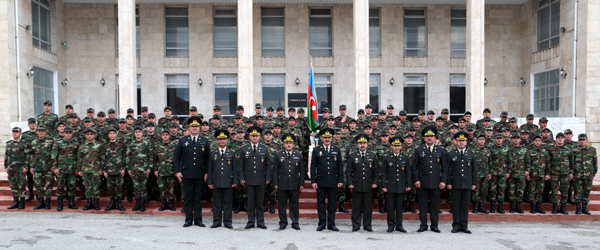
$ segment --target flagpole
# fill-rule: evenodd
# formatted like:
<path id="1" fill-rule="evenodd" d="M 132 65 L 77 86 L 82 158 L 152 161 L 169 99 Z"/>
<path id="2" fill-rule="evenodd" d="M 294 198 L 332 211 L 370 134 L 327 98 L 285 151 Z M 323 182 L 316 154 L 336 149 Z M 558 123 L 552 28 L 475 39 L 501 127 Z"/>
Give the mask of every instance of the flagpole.
<path id="1" fill-rule="evenodd" d="M 309 57 L 310 69 L 312 72 L 313 65 L 312 55 L 309 54 Z M 318 138 L 316 136 L 314 140 L 313 140 L 315 148 L 317 145 Z M 318 131 L 317 129 L 314 133 L 318 134 L 319 129 Z M 318 109 L 317 111 L 317 121 L 318 119 Z M 313 73 L 314 76 L 314 71 L 311 73 Z M 317 125 L 318 127 L 318 124 Z"/>

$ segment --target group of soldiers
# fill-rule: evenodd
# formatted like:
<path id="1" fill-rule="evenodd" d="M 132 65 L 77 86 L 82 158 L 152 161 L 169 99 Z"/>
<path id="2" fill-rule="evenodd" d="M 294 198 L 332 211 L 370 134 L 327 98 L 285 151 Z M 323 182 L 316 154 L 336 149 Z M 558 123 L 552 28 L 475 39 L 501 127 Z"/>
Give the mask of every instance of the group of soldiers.
<path id="1" fill-rule="evenodd" d="M 434 144 L 440 147 L 441 154 L 447 154 L 459 146 L 458 135 L 463 135 L 467 151 L 472 151 L 477 167 L 477 181 L 470 195 L 474 213 L 504 213 L 502 202 L 510 201 L 510 212 L 522 213 L 521 202 L 529 202 L 532 213 L 545 213 L 541 207 L 542 202 L 553 203 L 553 213 L 567 213 L 565 203 L 576 203 L 576 214 L 590 214 L 587 208 L 594 175 L 597 171 L 596 149 L 587 145 L 587 135 L 580 134 L 577 141 L 572 141 L 573 133 L 568 129 L 554 136 L 548 126 L 548 119 L 542 117 L 536 125 L 532 114 L 527 116 L 527 123 L 518 127 L 515 117 L 508 119 L 508 112 L 502 112 L 499 123 L 491 119 L 491 109 L 483 110 L 483 118 L 473 123 L 469 110 L 455 123 L 450 120 L 448 109 L 444 109 L 437 118 L 434 111 L 421 111 L 410 121 L 407 112 L 402 110 L 396 115 L 392 104 L 374 116 L 370 103 L 358 111 L 356 119 L 346 115 L 346 105 L 339 105 L 339 116 L 335 117 L 327 107 L 323 109 L 318 134 L 309 130 L 304 109 L 289 108 L 286 117 L 284 108 L 268 106 L 264 116 L 261 103 L 255 105 L 255 115 L 248 117 L 244 116 L 244 107 L 239 105 L 230 121 L 221 116 L 221 109 L 218 105 L 213 107 L 213 114 L 207 121 L 193 105 L 189 111 L 189 119 L 180 119 L 172 114 L 170 107 L 164 107 L 164 117 L 159 119 L 144 106 L 141 110 L 141 117 L 136 119 L 133 109 L 129 109 L 125 118 L 117 119 L 114 108 L 97 114 L 90 108 L 82 119 L 73 111 L 72 105 L 65 105 L 65 116 L 59 117 L 52 112 L 52 103 L 46 100 L 43 114 L 28 120 L 29 131 L 23 132 L 17 127 L 13 129 L 13 140 L 7 143 L 5 165 L 15 203 L 8 208 L 24 208 L 24 201 L 33 199 L 33 184 L 39 204 L 34 209 L 49 209 L 53 180 L 57 181 L 58 210 L 63 210 L 63 199 L 67 199 L 69 208 L 77 209 L 73 202 L 78 180 L 88 203 L 84 209 L 99 209 L 100 188 L 106 189 L 112 203 L 105 210 L 117 209 L 124 210 L 122 203 L 124 189 L 128 191 L 128 200 L 135 196 L 136 205 L 133 210 L 145 211 L 145 202 L 152 198 L 162 201 L 161 211 L 167 209 L 175 211 L 172 201 L 185 198 L 182 180 L 174 166 L 176 148 L 183 138 L 190 138 L 189 124 L 194 123 L 199 129 L 198 134 L 206 139 L 211 153 L 222 147 L 230 149 L 235 159 L 229 158 L 228 162 L 241 163 L 233 169 L 237 180 L 232 188 L 231 209 L 236 212 L 253 210 L 253 217 L 261 203 L 261 212 L 275 212 L 274 205 L 281 191 L 274 167 L 286 149 L 286 140 L 291 147 L 301 179 L 300 189 L 305 179 L 315 181 L 321 174 L 318 169 L 308 169 L 308 163 L 323 156 L 323 142 L 330 140 L 326 147 L 338 148 L 339 152 L 326 151 L 342 166 L 339 183 L 320 196 L 325 197 L 331 192 L 334 210 L 349 213 L 343 204 L 353 198 L 353 227 L 359 216 L 368 217 L 365 211 L 377 197 L 380 213 L 390 212 L 390 208 L 400 207 L 400 222 L 395 217 L 392 224 L 401 223 L 401 213 L 408 211 L 415 212 L 414 204 L 421 196 L 414 179 L 406 178 L 405 196 L 390 198 L 383 173 L 397 161 L 402 170 L 414 169 L 413 161 L 416 149 L 424 144 L 427 132 L 435 129 Z M 239 185 L 243 179 L 244 147 L 255 144 L 252 140 L 256 133 L 258 129 L 258 145 L 263 145 L 270 160 L 264 189 L 253 188 L 251 202 L 247 185 Z M 366 177 L 373 179 L 371 197 L 367 188 L 359 189 L 353 181 L 360 171 L 351 166 L 366 163 L 375 171 Z M 204 197 L 210 201 L 211 193 L 209 178 Z M 297 195 L 288 192 L 286 199 L 293 205 Z M 453 197 L 448 188 L 440 188 L 449 195 L 446 202 L 452 204 Z M 365 229 L 370 229 L 370 217 L 364 220 Z M 293 223 L 297 227 L 297 216 L 290 211 Z M 492 203 L 489 212 L 484 206 L 485 201 Z M 309 149 L 312 145 L 312 158 L 309 160 Z M 362 152 L 365 156 L 355 157 L 357 152 Z M 26 198 L 26 185 L 30 195 Z"/>

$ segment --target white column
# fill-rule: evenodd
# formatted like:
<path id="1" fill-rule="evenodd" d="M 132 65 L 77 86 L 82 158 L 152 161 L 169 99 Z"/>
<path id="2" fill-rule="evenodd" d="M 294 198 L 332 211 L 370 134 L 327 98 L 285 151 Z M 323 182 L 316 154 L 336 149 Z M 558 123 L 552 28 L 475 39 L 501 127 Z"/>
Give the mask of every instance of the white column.
<path id="1" fill-rule="evenodd" d="M 254 106 L 253 101 L 253 41 L 253 12 L 252 8 L 253 0 L 238 0 L 237 10 L 238 30 L 238 105 L 243 105 L 246 110 L 252 112 Z"/>
<path id="2" fill-rule="evenodd" d="M 364 108 L 369 101 L 369 0 L 353 0 L 353 35 L 354 57 L 355 102 L 354 107 L 349 107 L 348 114 L 355 114 L 358 109 Z"/>
<path id="3" fill-rule="evenodd" d="M 136 41 L 135 18 L 135 0 L 118 0 L 118 22 L 119 64 L 119 111 L 120 117 L 124 117 L 128 108 L 132 108 L 135 110 L 137 107 L 136 91 L 137 87 L 136 60 Z"/>
<path id="4" fill-rule="evenodd" d="M 600 2 L 596 1 L 579 1 L 579 5 L 575 4 L 578 8 L 579 17 L 578 24 L 579 41 L 577 51 L 579 55 L 578 62 L 579 60 L 577 73 L 567 72 L 578 78 L 576 87 L 578 92 L 582 85 L 585 90 L 585 112 L 583 115 L 577 112 L 578 117 L 585 116 L 586 126 L 585 126 L 589 144 L 597 148 L 600 147 L 600 75 L 598 75 L 598 68 L 600 68 L 600 49 L 598 45 L 600 38 L 600 15 L 596 14 L 600 7 Z M 566 84 L 571 85 L 571 82 L 561 80 L 561 84 Z M 579 105 L 581 103 L 578 98 L 575 102 Z M 569 70 L 566 66 L 564 70 Z"/>
<path id="5" fill-rule="evenodd" d="M 485 33 L 484 29 L 485 13 L 485 0 L 467 0 L 467 40 L 467 60 L 466 75 L 467 79 L 466 86 L 466 110 L 470 111 L 476 116 L 482 114 L 484 107 L 484 89 L 485 67 Z"/>

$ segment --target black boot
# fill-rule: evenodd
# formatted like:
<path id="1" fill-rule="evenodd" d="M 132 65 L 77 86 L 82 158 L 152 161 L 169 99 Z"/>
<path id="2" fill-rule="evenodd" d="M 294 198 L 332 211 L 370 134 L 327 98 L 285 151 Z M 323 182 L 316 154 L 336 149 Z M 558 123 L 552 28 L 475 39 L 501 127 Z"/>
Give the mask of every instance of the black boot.
<path id="1" fill-rule="evenodd" d="M 236 203 L 236 205 L 234 207 L 234 213 L 239 213 L 241 210 L 242 206 L 242 202 L 241 200 L 237 200 Z"/>
<path id="2" fill-rule="evenodd" d="M 473 202 L 473 209 L 472 213 L 474 214 L 478 213 L 478 211 L 479 203 L 477 202 Z"/>
<path id="3" fill-rule="evenodd" d="M 403 200 L 402 207 L 402 213 L 406 213 L 407 211 L 407 204 L 408 206 L 406 199 L 404 202 Z"/>
<path id="4" fill-rule="evenodd" d="M 240 210 L 247 212 L 248 212 L 247 201 L 248 200 L 243 200 L 242 209 Z"/>
<path id="5" fill-rule="evenodd" d="M 164 211 L 166 209 L 167 205 L 167 199 L 164 199 L 162 202 L 162 206 L 157 210 L 161 211 Z"/>
<path id="6" fill-rule="evenodd" d="M 85 211 L 89 210 L 93 208 L 93 204 L 92 199 L 87 199 L 87 205 L 82 209 Z"/>
<path id="7" fill-rule="evenodd" d="M 542 211 L 541 204 L 543 203 L 539 202 L 537 203 L 536 204 L 536 211 L 537 213 L 546 214 L 546 213 L 543 209 Z"/>
<path id="8" fill-rule="evenodd" d="M 154 195 L 154 200 L 159 201 L 161 201 L 160 194 L 160 192 L 159 191 L 155 191 L 154 193 L 155 197 Z"/>
<path id="9" fill-rule="evenodd" d="M 34 210 L 40 209 L 45 207 L 45 206 L 43 198 L 38 198 L 39 203 L 34 208 Z"/>
<path id="10" fill-rule="evenodd" d="M 417 212 L 414 207 L 414 201 L 409 201 L 409 206 L 407 210 L 413 213 L 416 213 Z"/>
<path id="11" fill-rule="evenodd" d="M 489 214 L 489 212 L 485 209 L 484 202 L 479 202 L 479 211 L 480 211 L 486 214 Z"/>
<path id="12" fill-rule="evenodd" d="M 133 211 L 138 211 L 140 208 L 140 199 L 135 199 L 136 204 L 132 210 Z"/>
<path id="13" fill-rule="evenodd" d="M 125 211 L 125 209 L 122 204 L 122 200 L 121 198 L 117 198 L 117 204 L 116 208 L 121 211 Z"/>
<path id="14" fill-rule="evenodd" d="M 383 206 L 383 201 L 382 199 L 378 199 L 379 213 L 384 214 L 385 212 Z"/>
<path id="15" fill-rule="evenodd" d="M 182 201 L 181 200 L 181 193 L 177 193 L 175 201 L 176 200 L 178 202 Z"/>
<path id="16" fill-rule="evenodd" d="M 497 202 L 493 201 L 491 203 L 490 211 L 488 212 L 493 213 L 497 212 L 496 211 L 496 206 L 495 208 L 496 204 L 496 203 Z"/>
<path id="17" fill-rule="evenodd" d="M 266 200 L 263 202 L 263 206 L 264 212 L 268 212 L 268 202 Z"/>
<path id="18" fill-rule="evenodd" d="M 386 213 L 387 211 L 387 202 L 384 198 L 383 203 L 383 212 Z"/>
<path id="19" fill-rule="evenodd" d="M 109 211 L 114 209 L 116 208 L 115 205 L 115 198 L 110 197 L 112 198 L 110 198 L 110 203 L 108 207 L 104 209 L 106 210 L 104 211 Z"/>
<path id="20" fill-rule="evenodd" d="M 13 209 L 18 208 L 19 203 L 19 199 L 18 197 L 14 197 L 14 203 L 6 209 Z"/>
<path id="21" fill-rule="evenodd" d="M 128 202 L 132 202 L 133 200 L 132 195 L 133 197 L 133 191 L 131 190 L 127 190 L 127 200 Z"/>
<path id="22" fill-rule="evenodd" d="M 498 203 L 498 207 L 497 212 L 503 214 L 506 212 L 503 210 L 503 201 L 499 201 Z"/>
<path id="23" fill-rule="evenodd" d="M 582 214 L 582 209 L 581 211 L 582 204 L 580 203 L 576 203 L 576 214 Z"/>
<path id="24" fill-rule="evenodd" d="M 176 211 L 175 207 L 174 209 L 173 201 L 174 201 L 173 199 L 169 199 L 168 206 L 171 211 Z"/>
<path id="25" fill-rule="evenodd" d="M 86 200 L 87 198 L 85 194 L 85 188 L 83 184 L 82 183 L 81 181 L 79 186 L 81 193 L 82 191 L 82 195 L 79 199 L 78 197 L 78 200 Z"/>
<path id="26" fill-rule="evenodd" d="M 94 209 L 96 210 L 100 210 L 99 203 L 99 198 L 95 198 L 93 199 L 94 201 Z"/>
<path id="27" fill-rule="evenodd" d="M 70 197 L 68 197 L 69 205 L 68 203 L 68 208 L 71 209 L 78 209 L 77 205 L 76 207 L 74 203 L 75 197 L 73 196 Z"/>
<path id="28" fill-rule="evenodd" d="M 64 198 L 62 197 L 60 197 L 56 200 L 58 200 L 57 211 L 62 211 L 63 209 L 63 200 Z"/>
<path id="29" fill-rule="evenodd" d="M 208 202 L 212 202 L 211 196 L 212 192 L 212 190 L 207 188 L 206 195 L 206 201 Z"/>
<path id="30" fill-rule="evenodd" d="M 147 197 L 145 198 L 145 202 L 149 202 L 151 199 L 152 196 L 153 198 L 153 194 L 152 191 L 147 191 Z"/>
<path id="31" fill-rule="evenodd" d="M 25 198 L 25 201 L 30 201 L 34 199 L 34 193 L 33 189 L 29 189 L 29 194 L 27 198 Z"/>
<path id="32" fill-rule="evenodd" d="M 142 212 L 146 211 L 145 204 L 145 200 L 141 200 L 140 211 Z"/>
<path id="33" fill-rule="evenodd" d="M 450 208 L 449 213 L 452 214 L 453 212 L 453 208 L 452 203 L 448 204 L 450 205 Z"/>
<path id="34" fill-rule="evenodd" d="M 45 208 L 47 210 L 49 210 L 51 208 L 50 205 L 51 197 L 47 197 L 46 199 Z"/>
<path id="35" fill-rule="evenodd" d="M 510 206 L 509 213 L 514 213 L 515 211 L 515 201 L 510 201 Z"/>
<path id="36" fill-rule="evenodd" d="M 561 203 L 560 212 L 561 213 L 567 215 L 568 215 L 568 212 L 566 210 L 566 203 Z"/>
<path id="37" fill-rule="evenodd" d="M 275 209 L 274 207 L 275 201 L 273 200 L 270 201 L 270 206 L 269 211 L 272 215 L 273 214 L 275 213 Z"/>
<path id="38" fill-rule="evenodd" d="M 554 203 L 553 205 L 553 209 L 551 213 L 553 214 L 557 214 L 558 212 L 558 208 L 557 203 Z"/>
<path id="39" fill-rule="evenodd" d="M 574 196 L 570 193 L 569 193 L 567 201 L 567 203 L 571 204 L 575 204 L 575 202 L 572 197 Z"/>
<path id="40" fill-rule="evenodd" d="M 25 207 L 25 199 L 26 199 L 25 197 L 21 197 L 19 201 L 19 204 L 18 209 L 24 209 Z"/>
<path id="41" fill-rule="evenodd" d="M 518 213 L 523 214 L 524 212 L 521 208 L 521 202 L 517 202 L 516 205 L 516 209 L 514 210 Z"/>
<path id="42" fill-rule="evenodd" d="M 532 201 L 528 202 L 530 203 L 530 212 L 531 214 L 535 214 L 536 212 L 536 207 L 534 202 Z"/>
<path id="43" fill-rule="evenodd" d="M 344 202 L 349 202 L 351 201 L 349 197 L 351 192 L 350 193 L 350 189 L 346 187 L 345 190 L 345 198 Z"/>
<path id="44" fill-rule="evenodd" d="M 592 214 L 588 211 L 587 206 L 588 203 L 583 203 L 582 206 L 582 213 L 587 215 L 591 215 Z"/>
<path id="45" fill-rule="evenodd" d="M 344 202 L 342 201 L 340 202 L 339 203 L 339 212 L 345 213 L 349 213 L 349 212 L 344 206 Z"/>

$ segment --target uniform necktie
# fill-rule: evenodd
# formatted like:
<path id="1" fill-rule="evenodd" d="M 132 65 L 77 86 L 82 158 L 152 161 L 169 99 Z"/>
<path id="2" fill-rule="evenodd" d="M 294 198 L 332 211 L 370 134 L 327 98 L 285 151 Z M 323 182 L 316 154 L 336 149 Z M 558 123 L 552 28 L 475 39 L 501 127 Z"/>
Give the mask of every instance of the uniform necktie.
<path id="1" fill-rule="evenodd" d="M 291 152 L 286 153 L 288 154 L 288 159 L 291 159 Z"/>
<path id="2" fill-rule="evenodd" d="M 364 162 L 365 157 L 364 152 L 361 152 L 362 159 Z"/>
<path id="3" fill-rule="evenodd" d="M 193 136 L 193 143 L 196 144 L 196 136 Z"/>
<path id="4" fill-rule="evenodd" d="M 221 158 L 224 154 L 224 150 L 222 148 L 220 151 L 221 154 Z"/>
<path id="5" fill-rule="evenodd" d="M 432 147 L 428 147 L 428 149 L 431 153 L 432 151 Z"/>
<path id="6" fill-rule="evenodd" d="M 461 157 L 464 157 L 464 151 L 462 150 L 459 152 L 461 153 Z"/>
<path id="7" fill-rule="evenodd" d="M 256 145 L 253 145 L 253 148 L 255 154 L 256 152 Z"/>

